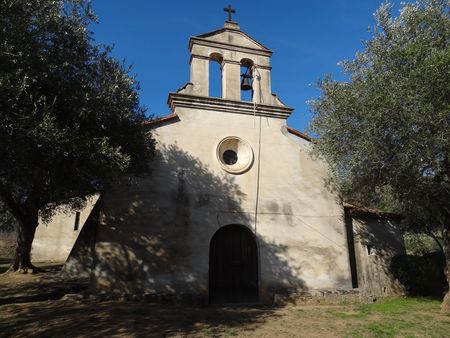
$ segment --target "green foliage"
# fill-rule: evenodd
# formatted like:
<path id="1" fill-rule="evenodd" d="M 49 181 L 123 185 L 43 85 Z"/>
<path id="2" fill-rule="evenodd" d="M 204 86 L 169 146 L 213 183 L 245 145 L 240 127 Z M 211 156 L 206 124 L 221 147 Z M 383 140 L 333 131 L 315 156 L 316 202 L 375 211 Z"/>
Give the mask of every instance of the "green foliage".
<path id="1" fill-rule="evenodd" d="M 422 255 L 433 252 L 439 252 L 441 249 L 433 238 L 428 235 L 417 233 L 410 233 L 408 232 L 403 235 L 405 247 L 407 254 L 414 255 Z"/>
<path id="2" fill-rule="evenodd" d="M 46 220 L 51 216 L 57 206 L 64 204 L 73 208 L 81 207 L 87 197 L 117 183 L 128 175 L 147 173 L 149 161 L 153 155 L 154 143 L 142 123 L 146 118 L 144 109 L 140 106 L 138 95 L 139 86 L 127 67 L 110 56 L 111 48 L 94 44 L 88 26 L 94 22 L 95 18 L 87 1 L 39 0 L 0 0 L 0 159 L 0 195 L 16 218 L 24 218 L 35 207 Z"/>
<path id="3" fill-rule="evenodd" d="M 381 208 L 386 211 L 399 212 L 406 216 L 404 223 L 412 230 L 428 232 L 435 228 L 443 230 L 444 224 L 449 224 L 450 176 L 450 28 L 449 2 L 445 0 L 423 0 L 413 3 L 405 3 L 398 17 L 393 17 L 391 13 L 392 5 L 388 3 L 382 5 L 375 14 L 377 25 L 372 31 L 373 37 L 364 43 L 365 50 L 357 54 L 354 60 L 341 62 L 348 79 L 347 83 L 335 81 L 329 76 L 319 83 L 323 95 L 311 103 L 314 115 L 310 128 L 318 137 L 315 147 L 316 154 L 323 157 L 329 164 L 331 173 L 329 183 L 345 200 Z"/>

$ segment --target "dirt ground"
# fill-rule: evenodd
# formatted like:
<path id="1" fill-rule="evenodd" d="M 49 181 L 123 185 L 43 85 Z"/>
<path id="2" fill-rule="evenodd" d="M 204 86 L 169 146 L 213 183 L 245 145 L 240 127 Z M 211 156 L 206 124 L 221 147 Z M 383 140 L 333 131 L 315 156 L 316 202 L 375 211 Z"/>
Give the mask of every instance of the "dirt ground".
<path id="1" fill-rule="evenodd" d="M 76 294 L 87 291 L 87 281 L 62 279 L 58 271 L 59 266 L 47 266 L 50 272 L 33 275 L 9 274 L 0 276 L 0 337 L 28 337 L 32 336 L 53 337 L 142 337 L 333 337 L 450 337 L 450 317 L 439 314 L 439 300 L 406 298 L 383 300 L 370 305 L 352 304 L 329 306 L 304 306 L 291 304 L 281 307 L 194 307 L 154 304 L 142 302 L 122 301 L 100 301 L 87 298 L 76 299 Z"/>

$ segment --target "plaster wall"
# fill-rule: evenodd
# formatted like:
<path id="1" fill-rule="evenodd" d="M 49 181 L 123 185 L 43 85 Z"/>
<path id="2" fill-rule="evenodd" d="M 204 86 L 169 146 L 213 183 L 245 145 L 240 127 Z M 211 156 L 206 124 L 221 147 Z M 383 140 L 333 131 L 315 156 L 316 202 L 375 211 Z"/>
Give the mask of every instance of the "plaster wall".
<path id="1" fill-rule="evenodd" d="M 355 244 L 355 250 L 358 287 L 368 293 L 380 296 L 389 296 L 403 294 L 403 289 L 399 281 L 395 279 L 390 271 L 390 266 L 392 258 L 397 255 L 405 254 L 405 249 L 401 234 L 396 226 L 395 222 L 374 217 L 357 217 L 352 219 Z"/>
<path id="2" fill-rule="evenodd" d="M 222 64 L 222 97 L 226 99 L 237 100 L 241 100 L 240 77 L 240 65 L 236 63 L 224 62 Z"/>
<path id="3" fill-rule="evenodd" d="M 120 188 L 105 195 L 95 249 L 97 261 L 94 271 L 94 287 L 103 290 L 131 293 L 171 292 L 196 294 L 208 297 L 209 243 L 214 233 L 222 226 L 229 224 L 240 224 L 248 227 L 256 235 L 259 252 L 260 300 L 269 302 L 274 293 L 330 288 L 351 288 L 351 282 L 343 210 L 322 182 L 327 169 L 308 155 L 309 142 L 287 133 L 284 119 L 244 115 L 185 108 L 177 108 L 180 121 L 163 125 L 155 129 L 153 134 L 158 143 L 158 155 L 155 161 L 152 176 L 127 189 Z M 239 136 L 251 145 L 255 160 L 247 172 L 236 175 L 225 172 L 217 159 L 216 148 L 220 141 L 227 136 Z"/>
<path id="4" fill-rule="evenodd" d="M 193 94 L 201 96 L 209 96 L 209 60 L 204 58 L 192 57 L 190 64 L 190 81 L 193 85 Z"/>
<path id="5" fill-rule="evenodd" d="M 279 105 L 279 102 L 273 98 L 271 94 L 270 65 L 270 58 L 265 55 L 261 55 L 256 52 L 251 54 L 247 51 L 238 51 L 218 45 L 211 46 L 209 45 L 201 45 L 194 43 L 191 51 L 192 55 L 191 62 L 191 81 L 194 85 L 194 92 L 207 97 L 209 84 L 208 72 L 204 70 L 208 67 L 209 58 L 214 54 L 220 54 L 223 60 L 223 80 L 222 84 L 223 90 L 223 98 L 238 100 L 240 99 L 240 70 L 239 66 L 242 60 L 247 59 L 251 60 L 255 66 L 254 76 L 255 80 L 253 102 Z M 226 43 L 227 39 L 225 35 L 217 39 L 223 43 Z M 199 87 L 197 90 L 195 86 Z"/>
<path id="6" fill-rule="evenodd" d="M 236 47 L 236 46 L 248 48 L 253 49 L 261 49 L 262 46 L 254 40 L 248 38 L 245 33 L 241 32 L 239 26 L 228 23 L 225 23 L 224 28 L 232 28 L 223 32 L 209 36 L 208 40 L 216 42 L 230 46 L 230 45 Z"/>
<path id="7" fill-rule="evenodd" d="M 77 239 L 98 198 L 98 195 L 89 199 L 84 209 L 80 210 L 79 226 L 77 230 L 74 230 L 75 220 L 75 212 L 66 213 L 64 212 L 59 212 L 53 217 L 49 223 L 45 223 L 40 221 L 35 234 L 35 238 L 33 242 L 31 254 L 34 261 L 44 261 L 65 262 Z"/>
<path id="8" fill-rule="evenodd" d="M 224 60 L 239 62 L 243 59 L 250 59 L 257 65 L 266 67 L 270 67 L 270 58 L 267 56 L 254 53 L 250 55 L 248 51 L 239 51 L 217 45 L 216 46 L 200 45 L 194 43 L 191 52 L 192 55 L 196 55 L 200 56 L 209 57 L 213 53 L 218 53 L 222 56 Z"/>

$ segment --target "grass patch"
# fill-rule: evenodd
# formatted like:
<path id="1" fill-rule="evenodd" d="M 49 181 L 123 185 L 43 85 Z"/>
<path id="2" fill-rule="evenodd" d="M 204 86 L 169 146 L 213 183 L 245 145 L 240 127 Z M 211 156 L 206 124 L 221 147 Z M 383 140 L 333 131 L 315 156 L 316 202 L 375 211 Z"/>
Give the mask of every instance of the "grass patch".
<path id="1" fill-rule="evenodd" d="M 449 336 L 450 328 L 450 318 L 445 316 L 440 315 L 440 302 L 431 299 L 421 298 L 397 298 L 393 299 L 385 299 L 373 304 L 365 304 L 357 307 L 355 313 L 362 315 L 346 316 L 344 312 L 336 312 L 331 315 L 341 318 L 365 319 L 357 324 L 347 333 L 353 337 L 380 337 L 380 338 L 401 336 L 406 337 L 445 337 Z"/>
<path id="2" fill-rule="evenodd" d="M 393 298 L 389 299 L 382 299 L 375 303 L 371 304 L 364 304 L 359 306 L 359 311 L 363 313 L 377 313 L 385 315 L 396 315 L 408 313 L 412 311 L 439 311 L 440 307 L 440 302 L 432 299 L 424 298 Z"/>
<path id="3" fill-rule="evenodd" d="M 401 333 L 402 336 L 406 332 L 415 333 L 422 330 L 421 325 L 417 325 L 411 326 L 412 323 L 408 321 L 404 321 L 398 320 L 400 321 L 390 320 L 381 320 L 374 322 L 365 326 L 365 329 L 375 337 L 395 337 Z"/>
<path id="4" fill-rule="evenodd" d="M 335 336 L 340 337 L 450 337 L 450 316 L 440 315 L 440 301 L 421 298 L 402 298 L 382 299 L 375 303 L 366 305 L 348 304 L 329 306 L 290 306 L 277 308 L 251 309 L 234 308 L 226 311 L 214 307 L 194 309 L 174 306 L 141 302 L 103 302 L 87 301 L 82 303 L 68 300 L 52 300 L 16 303 L 17 297 L 35 296 L 43 283 L 39 280 L 30 280 L 28 275 L 25 279 L 28 284 L 15 285 L 15 280 L 0 279 L 0 287 L 4 297 L 10 296 L 12 303 L 0 306 L 0 336 L 16 335 L 19 331 L 21 336 L 60 336 L 63 331 L 69 336 L 75 335 L 86 336 L 98 335 L 107 336 L 122 336 L 127 334 L 135 336 L 152 336 L 163 337 L 171 333 L 189 337 L 233 337 L 242 335 L 256 337 L 295 337 L 300 334 L 306 337 Z M 61 292 L 61 283 L 58 279 L 55 283 L 46 284 L 43 292 Z M 84 320 L 78 320 L 81 312 Z"/>

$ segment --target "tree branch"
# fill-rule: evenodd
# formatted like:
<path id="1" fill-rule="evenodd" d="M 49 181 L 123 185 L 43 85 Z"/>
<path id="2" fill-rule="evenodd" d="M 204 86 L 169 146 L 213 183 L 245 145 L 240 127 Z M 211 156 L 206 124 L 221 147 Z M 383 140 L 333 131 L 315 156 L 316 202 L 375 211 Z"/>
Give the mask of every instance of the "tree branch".
<path id="1" fill-rule="evenodd" d="M 425 226 L 426 230 L 427 230 L 427 234 L 436 242 L 442 254 L 445 256 L 445 253 L 442 245 L 439 240 L 439 239 L 431 230 L 428 226 Z"/>

